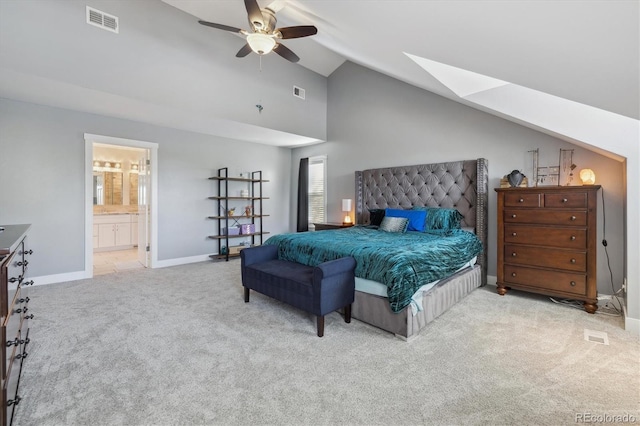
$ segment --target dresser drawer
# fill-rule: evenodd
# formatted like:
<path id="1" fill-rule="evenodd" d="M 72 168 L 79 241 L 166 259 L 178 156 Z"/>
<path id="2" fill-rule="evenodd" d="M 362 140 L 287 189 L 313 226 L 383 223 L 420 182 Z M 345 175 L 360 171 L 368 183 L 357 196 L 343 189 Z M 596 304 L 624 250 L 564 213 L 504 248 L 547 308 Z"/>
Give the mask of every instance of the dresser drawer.
<path id="1" fill-rule="evenodd" d="M 587 228 L 565 228 L 542 226 L 534 226 L 510 224 L 505 226 L 505 230 L 504 239 L 505 243 L 514 243 L 574 249 L 587 249 Z"/>
<path id="2" fill-rule="evenodd" d="M 544 206 L 554 208 L 587 208 L 587 192 L 573 192 L 571 193 L 548 193 L 544 194 Z"/>
<path id="3" fill-rule="evenodd" d="M 515 192 L 513 193 L 505 193 L 504 200 L 504 205 L 507 207 L 540 207 L 541 203 L 540 202 L 541 196 L 537 193 L 525 193 Z"/>
<path id="4" fill-rule="evenodd" d="M 525 267 L 516 265 L 504 264 L 504 279 L 506 286 L 510 283 L 522 285 L 540 290 L 546 290 L 571 294 L 579 296 L 586 296 L 586 275 L 577 273 L 553 271 Z"/>
<path id="5" fill-rule="evenodd" d="M 527 223 L 544 224 L 564 226 L 587 226 L 587 212 L 575 210 L 550 210 L 542 209 L 538 210 L 532 209 L 505 209 L 504 214 L 504 222 L 509 223 Z"/>
<path id="6" fill-rule="evenodd" d="M 512 245 L 506 245 L 504 252 L 504 263 L 545 267 L 580 272 L 586 272 L 586 252 L 573 251 L 553 248 Z"/>
<path id="7" fill-rule="evenodd" d="M 19 402 L 20 398 L 18 395 L 18 388 L 21 366 L 21 361 L 16 359 L 12 361 L 8 368 L 8 374 L 6 379 L 3 383 L 2 390 L 3 401 L 6 401 L 3 405 L 2 414 L 6 425 L 10 425 L 12 420 L 14 410 Z M 11 348 L 12 352 L 15 348 Z"/>
<path id="8" fill-rule="evenodd" d="M 21 322 L 24 315 L 23 309 L 25 309 L 20 301 L 20 289 L 17 290 L 16 297 L 11 303 L 8 316 L 4 318 L 4 322 L 1 326 L 0 333 L 0 343 L 5 350 L 5 357 L 1 359 L 2 365 L 2 370 L 1 377 L 5 379 L 9 365 L 14 353 L 14 349 L 21 345 L 19 336 L 20 334 Z"/>

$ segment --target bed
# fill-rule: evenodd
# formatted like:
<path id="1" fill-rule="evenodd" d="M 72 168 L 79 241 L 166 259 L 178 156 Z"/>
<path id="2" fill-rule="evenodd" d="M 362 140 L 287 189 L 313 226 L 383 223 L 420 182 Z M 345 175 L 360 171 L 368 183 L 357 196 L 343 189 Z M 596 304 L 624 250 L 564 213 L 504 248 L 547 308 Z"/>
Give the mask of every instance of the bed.
<path id="1" fill-rule="evenodd" d="M 346 255 L 354 256 L 357 260 L 355 301 L 352 307 L 352 317 L 380 328 L 408 340 L 417 336 L 420 330 L 476 288 L 486 283 L 486 273 L 488 170 L 485 158 L 441 163 L 373 169 L 355 172 L 356 226 L 344 229 L 315 232 L 275 235 L 264 243 L 279 245 L 279 258 L 311 265 Z M 388 208 L 402 210 L 425 210 L 437 208 L 437 214 L 452 210 L 460 219 L 460 228 L 432 229 L 394 233 L 383 232 L 370 225 L 373 213 Z M 424 259 L 433 259 L 430 264 Z"/>

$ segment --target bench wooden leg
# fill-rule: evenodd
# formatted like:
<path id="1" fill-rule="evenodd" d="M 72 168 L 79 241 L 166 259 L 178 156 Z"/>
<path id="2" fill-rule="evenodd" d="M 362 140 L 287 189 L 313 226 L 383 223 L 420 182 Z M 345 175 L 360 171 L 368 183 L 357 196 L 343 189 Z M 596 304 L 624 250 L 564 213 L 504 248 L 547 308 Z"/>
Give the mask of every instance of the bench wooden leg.
<path id="1" fill-rule="evenodd" d="M 249 301 L 250 293 L 250 289 L 246 287 L 244 287 L 244 299 L 245 303 L 248 303 Z"/>
<path id="2" fill-rule="evenodd" d="M 324 331 L 324 316 L 317 316 L 317 333 L 318 337 L 323 337 Z"/>
<path id="3" fill-rule="evenodd" d="M 350 323 L 351 321 L 351 311 L 352 305 L 350 304 L 344 307 L 344 319 L 346 323 Z"/>

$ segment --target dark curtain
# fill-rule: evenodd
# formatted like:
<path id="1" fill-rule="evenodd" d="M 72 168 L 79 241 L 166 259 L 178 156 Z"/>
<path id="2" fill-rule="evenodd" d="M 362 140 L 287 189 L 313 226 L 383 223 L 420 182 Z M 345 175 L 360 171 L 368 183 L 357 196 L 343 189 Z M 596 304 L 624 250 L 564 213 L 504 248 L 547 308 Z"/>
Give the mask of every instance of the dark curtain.
<path id="1" fill-rule="evenodd" d="M 309 176 L 308 172 L 309 162 L 309 158 L 302 158 L 300 161 L 298 187 L 298 200 L 297 223 L 297 232 L 304 232 L 309 230 L 308 224 L 308 186 Z"/>

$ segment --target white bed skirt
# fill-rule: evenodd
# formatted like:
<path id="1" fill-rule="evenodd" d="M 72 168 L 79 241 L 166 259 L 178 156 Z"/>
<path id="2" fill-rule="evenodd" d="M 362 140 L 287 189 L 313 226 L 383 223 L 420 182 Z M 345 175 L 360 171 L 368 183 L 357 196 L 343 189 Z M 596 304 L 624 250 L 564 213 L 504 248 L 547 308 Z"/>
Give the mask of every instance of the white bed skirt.
<path id="1" fill-rule="evenodd" d="M 482 285 L 481 268 L 478 264 L 473 267 L 460 271 L 449 278 L 441 281 L 423 295 L 422 303 L 423 309 L 414 315 L 410 306 L 395 314 L 390 308 L 387 298 L 358 291 L 355 292 L 355 300 L 352 306 L 352 317 L 392 333 L 401 338 L 409 340 L 417 335 L 421 329 L 458 302 L 475 289 Z"/>

